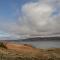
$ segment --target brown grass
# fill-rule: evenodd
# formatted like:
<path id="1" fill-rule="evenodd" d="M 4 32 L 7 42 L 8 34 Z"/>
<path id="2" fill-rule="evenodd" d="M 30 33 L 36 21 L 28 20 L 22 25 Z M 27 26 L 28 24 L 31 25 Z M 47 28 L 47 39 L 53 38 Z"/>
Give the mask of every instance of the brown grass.
<path id="1" fill-rule="evenodd" d="M 3 46 L 0 45 L 1 48 L 0 48 L 0 60 L 60 60 L 60 48 L 46 49 L 46 50 L 45 49 L 38 49 L 38 48 L 34 48 L 31 45 L 23 44 L 24 45 L 14 44 L 14 43 L 7 43 L 7 44 L 5 44 L 5 45 L 3 44 L 6 48 L 3 47 Z M 7 49 L 6 49 L 7 48 Z"/>

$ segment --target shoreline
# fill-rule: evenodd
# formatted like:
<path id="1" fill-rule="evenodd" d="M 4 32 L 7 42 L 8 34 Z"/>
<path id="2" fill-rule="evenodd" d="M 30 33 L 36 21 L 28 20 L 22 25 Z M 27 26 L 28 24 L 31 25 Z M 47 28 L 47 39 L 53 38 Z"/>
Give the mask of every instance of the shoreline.
<path id="1" fill-rule="evenodd" d="M 27 44 L 21 44 L 23 45 L 19 44 L 10 43 L 4 44 L 5 43 L 0 43 L 0 60 L 2 59 L 3 60 L 60 60 L 60 48 L 52 48 L 46 49 L 36 48 L 31 45 Z"/>

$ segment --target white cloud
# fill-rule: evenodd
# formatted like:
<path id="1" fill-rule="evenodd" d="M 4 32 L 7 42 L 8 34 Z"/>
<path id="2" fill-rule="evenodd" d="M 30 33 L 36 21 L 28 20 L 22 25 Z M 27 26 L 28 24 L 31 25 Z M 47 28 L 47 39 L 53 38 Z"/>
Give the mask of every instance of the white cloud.
<path id="1" fill-rule="evenodd" d="M 23 30 L 25 31 L 25 29 L 27 29 L 25 33 L 29 34 L 28 32 L 30 32 L 30 35 L 32 35 L 32 34 L 34 35 L 34 34 L 37 34 L 37 35 L 47 35 L 44 33 L 51 32 L 51 30 L 53 30 L 54 24 L 52 23 L 54 21 L 50 20 L 50 16 L 51 16 L 53 10 L 53 8 L 52 8 L 53 7 L 47 4 L 46 3 L 40 4 L 39 2 L 34 3 L 32 2 L 32 3 L 28 3 L 22 6 L 22 14 L 24 15 L 22 16 L 22 20 L 19 22 L 22 23 L 22 26 L 24 28 Z M 27 31 L 27 30 L 29 30 Z M 20 17 L 21 18 L 21 17 Z M 22 22 L 23 22 L 23 23 Z M 24 27 L 25 27 L 25 28 Z M 28 28 L 28 29 L 27 28 Z"/>
<path id="2" fill-rule="evenodd" d="M 24 4 L 21 9 L 22 14 L 23 15 L 18 17 L 18 21 L 17 22 L 19 23 L 9 23 L 11 24 L 7 23 L 8 24 L 4 25 L 6 29 L 7 26 L 7 29 L 5 30 L 7 30 L 14 35 L 15 33 L 15 36 L 19 38 L 22 38 L 25 37 L 23 38 L 27 37 L 40 36 L 47 36 L 54 35 L 54 33 L 56 33 L 60 32 L 60 26 L 59 28 L 60 24 L 60 19 L 59 21 L 60 17 L 60 14 L 59 16 L 60 12 L 59 9 L 60 9 L 59 5 L 60 6 L 59 4 L 60 2 L 59 0 L 58 1 L 56 0 L 47 0 L 49 1 L 45 0 L 39 0 L 36 2 L 32 2 Z"/>
<path id="3" fill-rule="evenodd" d="M 21 11 L 22 9 L 22 15 L 23 13 L 22 18 L 22 20 L 20 20 L 20 25 L 22 22 L 22 28 L 25 28 L 23 29 L 22 30 L 23 34 L 24 32 L 29 35 L 31 36 L 32 35 L 41 35 L 39 36 L 43 35 L 41 36 L 46 36 L 50 34 L 50 35 L 54 33 L 59 32 L 60 28 L 59 27 L 60 24 L 57 23 L 60 23 L 58 16 L 56 16 L 52 15 L 56 7 L 57 11 L 58 10 L 56 6 L 59 4 L 57 3 L 59 2 L 54 1 L 50 0 L 52 1 L 48 0 L 50 1 L 45 0 L 44 2 L 44 0 L 42 1 L 39 0 L 38 2 L 34 2 L 28 3 L 24 5 L 23 4 Z M 58 1 L 59 1 L 60 0 L 58 0 Z M 51 3 L 52 3 L 52 4 L 51 5 Z M 56 2 L 56 5 L 55 4 Z M 20 16 L 20 18 L 21 18 L 21 17 Z M 58 20 L 58 21 L 57 22 L 57 20 Z"/>

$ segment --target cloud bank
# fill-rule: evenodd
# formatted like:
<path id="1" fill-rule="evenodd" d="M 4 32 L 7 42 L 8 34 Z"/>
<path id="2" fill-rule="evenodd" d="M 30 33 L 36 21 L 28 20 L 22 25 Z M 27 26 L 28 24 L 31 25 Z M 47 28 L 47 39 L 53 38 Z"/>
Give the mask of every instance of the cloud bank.
<path id="1" fill-rule="evenodd" d="M 60 15 L 60 11 L 57 11 L 60 9 L 59 5 L 60 6 L 59 4 L 60 2 L 59 0 L 58 1 L 56 0 L 48 0 L 50 1 L 46 0 L 41 0 L 43 1 L 39 0 L 37 2 L 25 3 L 27 4 L 23 5 L 21 10 L 22 12 L 22 17 L 18 17 L 20 18 L 19 21 L 21 23 L 18 23 L 22 25 L 20 25 L 21 27 L 21 32 L 24 34 L 26 34 L 30 36 L 43 36 L 54 35 L 54 33 L 59 33 L 60 31 L 60 26 L 59 28 L 60 24 L 60 20 L 59 22 L 60 17 L 59 13 Z"/>
<path id="2" fill-rule="evenodd" d="M 36 2 L 32 2 L 32 1 L 28 3 L 24 3 L 26 4 L 22 5 L 21 10 L 21 16 L 18 17 L 17 22 L 13 23 L 8 24 L 10 23 L 8 23 L 3 26 L 5 26 L 5 30 L 6 30 L 14 35 L 18 38 L 30 37 L 41 36 L 47 36 L 58 35 L 59 34 L 60 36 L 59 32 L 60 34 L 60 0 L 37 0 Z M 7 30 L 6 28 L 7 26 Z"/>

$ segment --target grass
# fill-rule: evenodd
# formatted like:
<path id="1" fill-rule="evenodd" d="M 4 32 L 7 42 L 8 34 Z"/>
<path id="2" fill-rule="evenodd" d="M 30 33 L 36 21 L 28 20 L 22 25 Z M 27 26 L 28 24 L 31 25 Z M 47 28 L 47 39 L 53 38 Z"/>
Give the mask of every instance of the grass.
<path id="1" fill-rule="evenodd" d="M 53 48 L 53 49 L 37 49 L 37 48 L 30 47 L 32 48 L 31 50 L 29 49 L 28 50 L 26 49 L 26 51 L 21 48 L 21 50 L 17 51 L 12 49 L 9 49 L 5 45 L 4 43 L 0 43 L 0 60 L 60 60 L 60 48 Z M 26 47 L 27 49 L 28 47 Z M 25 47 L 24 47 L 25 50 Z M 25 45 L 26 46 L 26 44 Z M 28 46 L 28 45 L 27 45 Z M 22 47 L 23 47 L 23 46 Z"/>
<path id="2" fill-rule="evenodd" d="M 0 48 L 4 48 L 7 49 L 7 48 L 3 42 L 0 42 Z"/>

